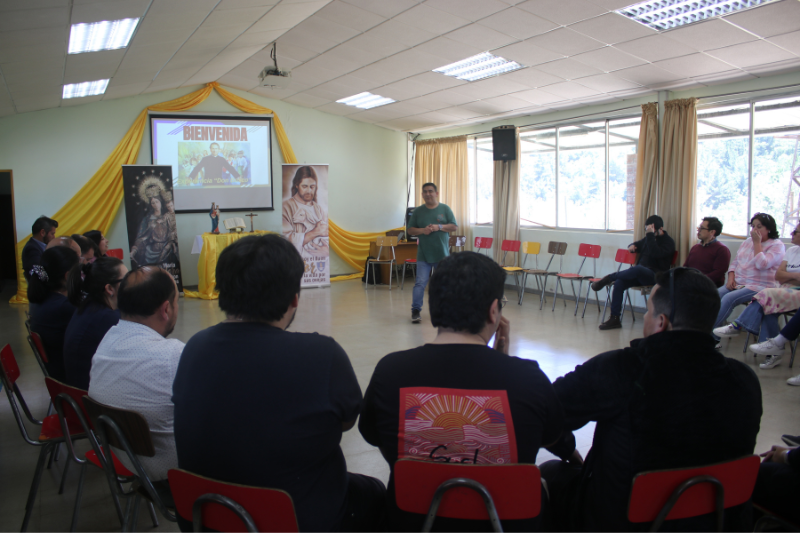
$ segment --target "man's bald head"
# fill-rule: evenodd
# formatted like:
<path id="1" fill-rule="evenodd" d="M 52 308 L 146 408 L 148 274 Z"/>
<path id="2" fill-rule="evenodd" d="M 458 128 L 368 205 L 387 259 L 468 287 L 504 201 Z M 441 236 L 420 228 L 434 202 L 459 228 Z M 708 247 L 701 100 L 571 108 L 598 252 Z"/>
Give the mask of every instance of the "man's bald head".
<path id="1" fill-rule="evenodd" d="M 64 236 L 55 237 L 49 241 L 46 247 L 48 249 L 58 246 L 63 246 L 68 247 L 72 249 L 77 253 L 80 258 L 81 254 L 81 249 L 79 245 L 72 237 Z"/>
<path id="2" fill-rule="evenodd" d="M 165 270 L 156 266 L 144 266 L 128 272 L 120 284 L 118 295 L 118 306 L 122 315 L 137 317 L 148 317 L 156 313 L 165 301 L 172 303 L 176 300 L 177 292 L 177 287 L 171 275 Z"/>

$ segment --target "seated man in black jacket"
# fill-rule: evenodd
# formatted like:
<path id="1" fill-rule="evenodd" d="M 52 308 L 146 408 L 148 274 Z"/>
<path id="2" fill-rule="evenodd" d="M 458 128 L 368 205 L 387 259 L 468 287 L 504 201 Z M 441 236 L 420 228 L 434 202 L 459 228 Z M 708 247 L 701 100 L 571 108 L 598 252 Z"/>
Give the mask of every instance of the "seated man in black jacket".
<path id="1" fill-rule="evenodd" d="M 720 304 L 714 283 L 699 271 L 684 267 L 659 274 L 648 303 L 644 323 L 644 338 L 632 341 L 630 347 L 597 355 L 553 384 L 565 412 L 565 429 L 573 431 L 592 421 L 596 421 L 593 443 L 582 468 L 553 460 L 541 466 L 542 476 L 547 480 L 555 516 L 564 530 L 624 531 L 643 526 L 627 522 L 627 509 L 633 479 L 637 473 L 655 470 L 693 467 L 733 460 L 753 453 L 762 413 L 761 391 L 758 379 L 750 367 L 739 361 L 725 357 L 715 350 L 711 332 Z M 671 530 L 705 531 L 714 524 L 714 516 L 708 515 L 671 524 Z M 744 531 L 748 508 L 742 505 L 726 512 L 726 531 Z M 571 440 L 550 448 L 561 457 L 566 457 L 575 446 Z"/>
<path id="2" fill-rule="evenodd" d="M 636 286 L 647 286 L 655 284 L 655 273 L 669 270 L 675 250 L 675 243 L 663 228 L 663 219 L 657 215 L 651 215 L 646 221 L 646 234 L 644 238 L 629 245 L 629 252 L 639 254 L 636 266 L 607 275 L 600 280 L 592 284 L 592 290 L 599 291 L 614 282 L 611 306 L 611 315 L 609 319 L 598 327 L 602 330 L 621 328 L 620 317 L 626 289 Z"/>

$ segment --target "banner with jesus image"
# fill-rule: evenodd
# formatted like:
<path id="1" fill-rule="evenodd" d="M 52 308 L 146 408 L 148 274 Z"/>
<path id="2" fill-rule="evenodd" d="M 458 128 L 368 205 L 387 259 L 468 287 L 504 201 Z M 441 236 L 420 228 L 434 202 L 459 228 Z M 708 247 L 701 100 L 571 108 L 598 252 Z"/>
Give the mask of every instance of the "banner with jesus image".
<path id="1" fill-rule="evenodd" d="M 326 286 L 330 284 L 330 263 L 328 221 L 328 165 L 313 165 L 283 164 L 282 235 L 291 242 L 302 256 L 305 266 L 305 270 L 301 286 L 306 287 Z"/>

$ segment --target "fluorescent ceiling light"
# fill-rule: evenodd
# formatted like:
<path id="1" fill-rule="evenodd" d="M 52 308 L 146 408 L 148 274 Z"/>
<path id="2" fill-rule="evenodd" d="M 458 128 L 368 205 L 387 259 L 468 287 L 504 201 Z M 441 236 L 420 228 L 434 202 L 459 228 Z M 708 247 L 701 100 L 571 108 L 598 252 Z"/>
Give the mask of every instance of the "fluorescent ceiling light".
<path id="1" fill-rule="evenodd" d="M 368 109 L 396 102 L 393 99 L 374 94 L 367 92 L 363 92 L 356 95 L 338 100 L 337 103 L 339 103 L 363 109 Z"/>
<path id="2" fill-rule="evenodd" d="M 433 70 L 435 72 L 467 81 L 473 81 L 484 78 L 501 74 L 522 68 L 522 65 L 485 52 L 446 66 Z"/>
<path id="3" fill-rule="evenodd" d="M 108 79 L 101 80 L 98 80 L 66 85 L 63 86 L 62 98 L 65 99 L 99 95 L 104 93 L 110 80 Z"/>
<path id="4" fill-rule="evenodd" d="M 121 20 L 74 24 L 71 28 L 68 54 L 118 49 L 127 47 L 140 18 L 128 18 Z"/>
<path id="5" fill-rule="evenodd" d="M 775 0 L 651 0 L 642 2 L 617 10 L 619 14 L 657 30 L 664 30 L 721 16 L 766 4 Z"/>

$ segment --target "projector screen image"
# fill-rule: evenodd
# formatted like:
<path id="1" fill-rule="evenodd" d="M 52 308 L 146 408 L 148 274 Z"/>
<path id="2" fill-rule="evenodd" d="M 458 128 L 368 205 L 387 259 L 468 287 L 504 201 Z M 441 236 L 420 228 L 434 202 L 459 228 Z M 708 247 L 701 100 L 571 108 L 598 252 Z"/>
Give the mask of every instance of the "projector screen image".
<path id="1" fill-rule="evenodd" d="M 273 209 L 271 162 L 271 119 L 263 117 L 235 117 L 188 115 L 150 115 L 152 162 L 157 165 L 170 165 L 173 169 L 173 187 L 176 212 L 208 212 L 213 201 L 226 211 L 235 210 Z"/>

